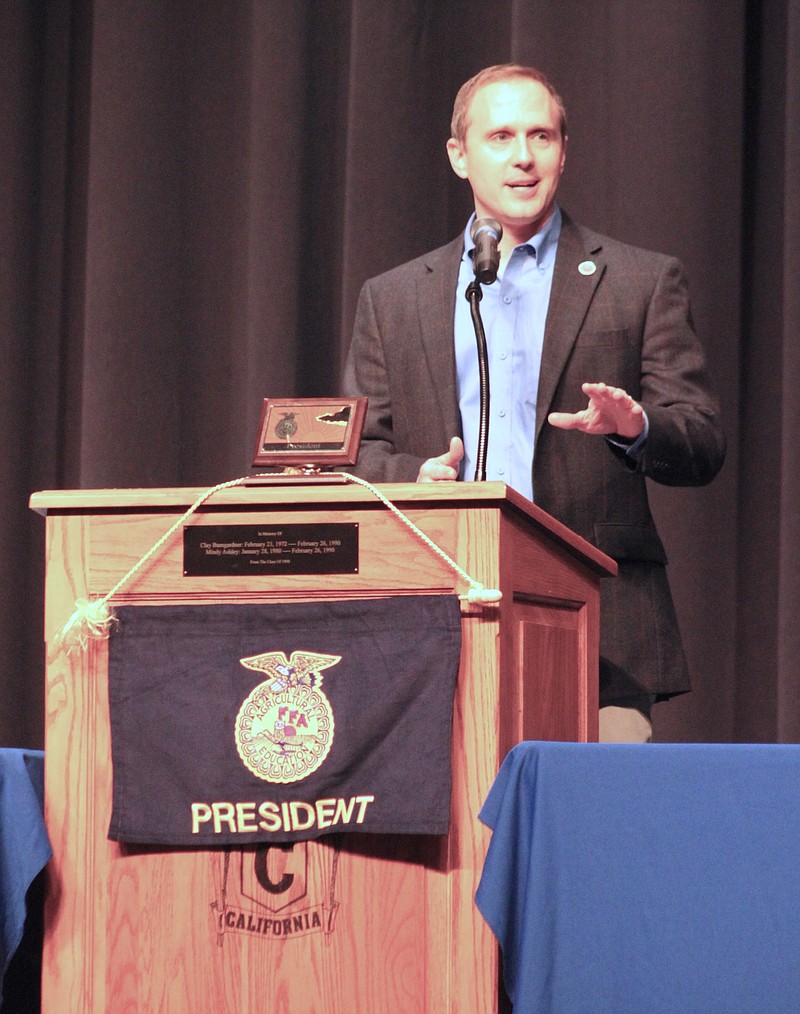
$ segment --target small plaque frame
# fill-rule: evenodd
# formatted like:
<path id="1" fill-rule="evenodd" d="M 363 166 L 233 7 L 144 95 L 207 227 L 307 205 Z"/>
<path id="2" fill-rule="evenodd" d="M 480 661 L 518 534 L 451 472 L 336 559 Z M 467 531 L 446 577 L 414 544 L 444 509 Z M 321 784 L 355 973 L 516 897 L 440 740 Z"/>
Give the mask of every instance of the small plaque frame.
<path id="1" fill-rule="evenodd" d="M 261 419 L 253 462 L 255 468 L 274 466 L 339 466 L 356 464 L 367 405 L 367 398 L 296 398 L 292 399 L 264 399 Z"/>

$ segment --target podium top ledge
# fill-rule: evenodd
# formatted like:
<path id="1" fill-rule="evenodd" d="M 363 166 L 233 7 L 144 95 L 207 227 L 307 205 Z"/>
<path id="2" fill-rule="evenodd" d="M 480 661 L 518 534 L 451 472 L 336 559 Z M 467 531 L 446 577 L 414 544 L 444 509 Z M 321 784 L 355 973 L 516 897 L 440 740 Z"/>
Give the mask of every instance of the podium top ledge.
<path id="1" fill-rule="evenodd" d="M 546 531 L 602 573 L 615 575 L 618 567 L 613 560 L 503 482 L 465 482 L 456 482 L 375 484 L 381 494 L 401 509 L 459 507 L 496 507 L 525 518 L 536 527 Z M 223 507 L 253 509 L 262 506 L 273 509 L 284 505 L 293 509 L 323 504 L 331 508 L 359 504 L 381 506 L 381 502 L 367 488 L 330 477 L 280 477 L 268 482 L 255 477 L 238 485 L 218 490 L 202 503 L 201 511 Z M 45 490 L 33 493 L 29 503 L 31 509 L 43 515 L 110 513 L 171 513 L 186 510 L 199 500 L 211 487 Z"/>
<path id="2" fill-rule="evenodd" d="M 271 481 L 256 477 L 241 484 L 216 491 L 205 503 L 211 505 L 235 505 L 264 506 L 307 504 L 323 502 L 333 504 L 341 503 L 380 502 L 366 487 L 333 478 L 294 476 L 288 479 L 281 476 Z M 213 487 L 178 487 L 174 488 L 138 488 L 49 490 L 32 493 L 29 507 L 41 514 L 53 512 L 87 513 L 106 510 L 166 510 L 188 508 Z M 442 482 L 421 484 L 410 482 L 376 484 L 376 488 L 393 503 L 417 503 L 474 505 L 501 504 L 504 500 L 525 512 L 531 508 L 534 515 L 543 512 L 502 482 Z"/>

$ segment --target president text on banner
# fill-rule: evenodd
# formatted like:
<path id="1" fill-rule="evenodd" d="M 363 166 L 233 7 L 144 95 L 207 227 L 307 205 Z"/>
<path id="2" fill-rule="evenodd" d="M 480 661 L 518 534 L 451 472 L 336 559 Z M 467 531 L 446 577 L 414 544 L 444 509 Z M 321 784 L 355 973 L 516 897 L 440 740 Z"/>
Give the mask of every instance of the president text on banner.
<path id="1" fill-rule="evenodd" d="M 452 704 L 460 652 L 460 611 L 456 597 L 402 596 L 388 599 L 260 605 L 121 607 L 109 645 L 109 676 L 114 784 L 110 838 L 131 843 L 197 846 L 302 840 L 340 831 L 443 834 L 449 827 Z"/>

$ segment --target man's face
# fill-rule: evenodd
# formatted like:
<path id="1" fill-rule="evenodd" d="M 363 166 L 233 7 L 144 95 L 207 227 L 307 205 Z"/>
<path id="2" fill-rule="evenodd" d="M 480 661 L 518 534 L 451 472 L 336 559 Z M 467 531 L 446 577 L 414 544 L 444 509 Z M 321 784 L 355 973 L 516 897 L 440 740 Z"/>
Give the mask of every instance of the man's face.
<path id="1" fill-rule="evenodd" d="M 468 109 L 466 135 L 462 143 L 451 137 L 447 146 L 452 167 L 460 177 L 468 180 L 472 187 L 477 217 L 496 217 L 507 234 L 517 242 L 524 241 L 540 229 L 550 216 L 565 160 L 566 140 L 561 137 L 558 109 L 545 87 L 538 82 L 522 77 L 488 83 L 474 94 Z"/>

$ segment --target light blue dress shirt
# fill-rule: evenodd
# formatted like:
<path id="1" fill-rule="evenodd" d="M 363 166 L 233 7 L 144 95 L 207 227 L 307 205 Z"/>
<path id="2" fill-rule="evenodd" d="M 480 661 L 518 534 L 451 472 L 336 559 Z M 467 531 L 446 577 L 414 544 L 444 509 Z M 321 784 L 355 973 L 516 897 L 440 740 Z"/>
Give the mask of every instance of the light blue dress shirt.
<path id="1" fill-rule="evenodd" d="M 486 479 L 504 482 L 528 498 L 533 499 L 532 470 L 537 397 L 544 331 L 562 220 L 560 210 L 556 208 L 544 227 L 524 244 L 515 247 L 507 263 L 493 284 L 482 286 L 480 309 L 486 335 L 489 360 L 490 392 L 489 438 L 486 459 Z M 480 398 L 476 340 L 465 290 L 474 277 L 471 253 L 475 249 L 469 233 L 474 216 L 468 222 L 464 236 L 464 250 L 457 285 L 454 332 L 459 404 L 465 450 L 459 478 L 470 480 L 474 478 L 480 414 Z"/>

